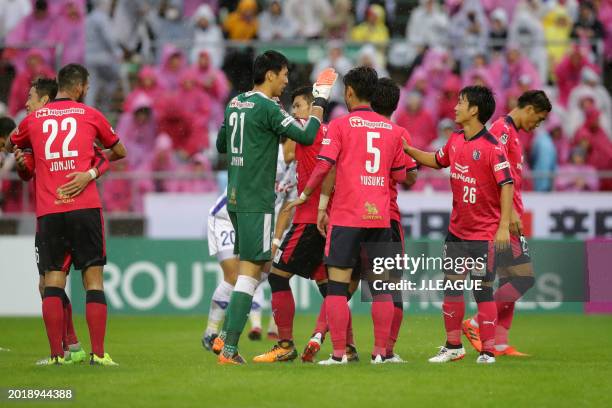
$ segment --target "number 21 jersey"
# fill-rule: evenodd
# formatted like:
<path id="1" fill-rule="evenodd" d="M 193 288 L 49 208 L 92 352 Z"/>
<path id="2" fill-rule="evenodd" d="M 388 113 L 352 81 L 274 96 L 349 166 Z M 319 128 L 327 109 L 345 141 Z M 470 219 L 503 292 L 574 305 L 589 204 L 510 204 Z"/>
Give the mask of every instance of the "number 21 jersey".
<path id="1" fill-rule="evenodd" d="M 27 115 L 11 137 L 12 143 L 20 148 L 31 148 L 34 156 L 36 172 L 36 209 L 37 217 L 53 213 L 58 213 L 90 208 L 102 208 L 96 184 L 91 182 L 78 196 L 72 198 L 62 197 L 56 192 L 59 187 L 71 180 L 67 175 L 76 172 L 84 172 L 90 169 L 96 155 L 102 154 L 93 147 L 97 139 L 106 148 L 112 148 L 119 140 L 109 123 L 99 111 L 81 103 L 66 99 L 58 99 Z"/>

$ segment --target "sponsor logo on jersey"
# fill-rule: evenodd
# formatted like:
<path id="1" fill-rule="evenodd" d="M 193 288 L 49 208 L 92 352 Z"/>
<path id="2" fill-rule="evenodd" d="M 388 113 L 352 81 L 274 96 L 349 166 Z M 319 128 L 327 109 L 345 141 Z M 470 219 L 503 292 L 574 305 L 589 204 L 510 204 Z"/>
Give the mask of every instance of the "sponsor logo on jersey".
<path id="1" fill-rule="evenodd" d="M 79 108 L 75 107 L 76 108 L 60 109 L 51 109 L 46 107 L 40 109 L 36 111 L 36 118 L 39 118 L 51 116 L 61 116 L 73 114 L 85 114 L 85 110 L 83 108 Z"/>
<path id="2" fill-rule="evenodd" d="M 466 176 L 463 174 L 452 171 L 451 172 L 451 178 L 454 179 L 462 181 L 469 184 L 476 184 L 476 182 L 475 178 L 467 176 Z"/>
<path id="3" fill-rule="evenodd" d="M 473 152 L 473 159 L 475 160 L 479 160 L 481 156 L 481 154 L 479 150 L 475 149 Z"/>
<path id="4" fill-rule="evenodd" d="M 467 165 L 464 166 L 458 163 L 455 163 L 455 169 L 460 172 L 463 173 L 467 173 L 465 172 L 469 171 L 469 166 Z"/>
<path id="5" fill-rule="evenodd" d="M 329 138 L 323 138 L 322 141 L 322 145 L 330 145 L 331 143 L 331 139 Z"/>
<path id="6" fill-rule="evenodd" d="M 234 188 L 232 188 L 230 193 L 229 200 L 228 198 L 229 203 L 233 205 L 237 205 L 236 194 L 236 189 Z"/>
<path id="7" fill-rule="evenodd" d="M 392 125 L 388 123 L 380 121 L 381 122 L 375 122 L 369 121 L 359 117 L 351 117 L 349 122 L 351 127 L 366 127 L 371 129 L 380 128 L 388 129 L 392 129 Z"/>
<path id="8" fill-rule="evenodd" d="M 496 172 L 510 167 L 510 165 L 508 161 L 504 161 L 504 162 L 499 163 L 494 166 L 494 171 L 496 171 Z"/>
<path id="9" fill-rule="evenodd" d="M 363 219 L 370 220 L 379 220 L 383 218 L 379 213 L 378 209 L 374 203 L 367 202 L 364 204 L 366 212 L 363 216 Z"/>
<path id="10" fill-rule="evenodd" d="M 235 98 L 230 101 L 229 106 L 230 108 L 243 109 L 250 109 L 254 108 L 255 104 L 252 102 L 247 101 L 243 102 L 239 101 L 239 100 Z"/>
<path id="11" fill-rule="evenodd" d="M 506 144 L 508 140 L 509 137 L 507 133 L 503 133 L 500 138 L 501 142 L 504 144 Z"/>

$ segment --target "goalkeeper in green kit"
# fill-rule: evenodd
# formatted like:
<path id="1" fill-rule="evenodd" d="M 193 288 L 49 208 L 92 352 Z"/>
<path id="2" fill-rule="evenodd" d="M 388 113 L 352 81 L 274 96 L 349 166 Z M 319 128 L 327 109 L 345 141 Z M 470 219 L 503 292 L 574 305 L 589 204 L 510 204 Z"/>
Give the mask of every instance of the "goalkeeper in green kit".
<path id="1" fill-rule="evenodd" d="M 234 252 L 240 259 L 239 274 L 228 306 L 223 329 L 213 344 L 213 351 L 219 353 L 218 364 L 244 364 L 244 359 L 238 354 L 238 342 L 248 317 L 254 292 L 260 281 L 264 264 L 271 260 L 274 228 L 275 178 L 280 137 L 287 137 L 301 144 L 312 145 L 321 123 L 324 109 L 337 76 L 334 70 L 329 68 L 321 73 L 313 88 L 314 101 L 308 121 L 303 126 L 291 116 L 273 99 L 281 95 L 288 82 L 288 59 L 276 51 L 267 51 L 255 58 L 253 69 L 254 90 L 235 96 L 226 107 L 224 121 L 219 131 L 216 143 L 217 151 L 228 154 L 227 209 L 236 234 Z"/>

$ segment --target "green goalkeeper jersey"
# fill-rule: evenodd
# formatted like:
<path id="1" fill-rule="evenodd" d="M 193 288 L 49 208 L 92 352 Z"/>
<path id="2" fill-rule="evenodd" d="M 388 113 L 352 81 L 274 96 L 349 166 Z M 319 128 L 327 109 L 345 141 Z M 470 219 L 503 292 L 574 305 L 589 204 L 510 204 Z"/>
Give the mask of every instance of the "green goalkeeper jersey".
<path id="1" fill-rule="evenodd" d="M 320 126 L 319 120 L 311 116 L 304 126 L 303 126 L 281 108 L 279 104 L 258 91 L 250 91 L 234 97 L 226 107 L 223 123 L 219 131 L 216 143 L 217 151 L 228 154 L 228 170 L 227 205 L 228 211 L 239 212 L 262 212 L 273 213 L 275 200 L 275 180 L 279 143 L 282 136 L 290 138 L 301 144 L 310 145 L 314 140 Z"/>

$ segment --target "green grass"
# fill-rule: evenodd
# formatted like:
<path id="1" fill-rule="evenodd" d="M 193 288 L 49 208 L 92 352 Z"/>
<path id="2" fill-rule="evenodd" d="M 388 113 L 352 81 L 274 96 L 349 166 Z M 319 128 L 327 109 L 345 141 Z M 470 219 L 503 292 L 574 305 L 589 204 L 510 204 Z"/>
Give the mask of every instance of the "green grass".
<path id="1" fill-rule="evenodd" d="M 239 407 L 431 407 L 459 406 L 464 408 L 481 406 L 512 407 L 579 407 L 610 406 L 611 383 L 612 317 L 573 315 L 520 315 L 515 318 L 512 339 L 516 347 L 535 356 L 527 359 L 500 358 L 495 366 L 476 366 L 476 353 L 468 347 L 468 355 L 464 360 L 446 365 L 432 365 L 427 362 L 443 339 L 442 319 L 436 315 L 406 316 L 396 351 L 409 362 L 403 365 L 370 366 L 368 359 L 372 341 L 370 317 L 361 315 L 354 318 L 355 334 L 363 362 L 343 367 L 320 367 L 297 362 L 263 366 L 251 364 L 241 367 L 219 367 L 213 354 L 204 351 L 199 342 L 205 321 L 204 317 L 111 317 L 107 334 L 107 349 L 121 367 L 91 367 L 87 365 L 59 367 L 37 367 L 33 363 L 49 351 L 41 319 L 15 318 L 0 318 L 0 346 L 12 350 L 0 353 L 0 387 L 41 388 L 73 388 L 76 398 L 68 406 L 154 407 L 158 406 Z M 296 320 L 296 337 L 300 351 L 314 324 L 314 316 L 299 316 Z M 269 341 L 252 342 L 245 338 L 241 341 L 241 352 L 248 360 L 271 345 Z M 89 350 L 87 331 L 82 316 L 76 318 L 77 332 Z M 329 342 L 325 343 L 321 356 L 329 352 Z M 6 400 L 1 397 L 0 405 L 11 406 Z M 42 405 L 19 403 L 14 406 Z"/>

